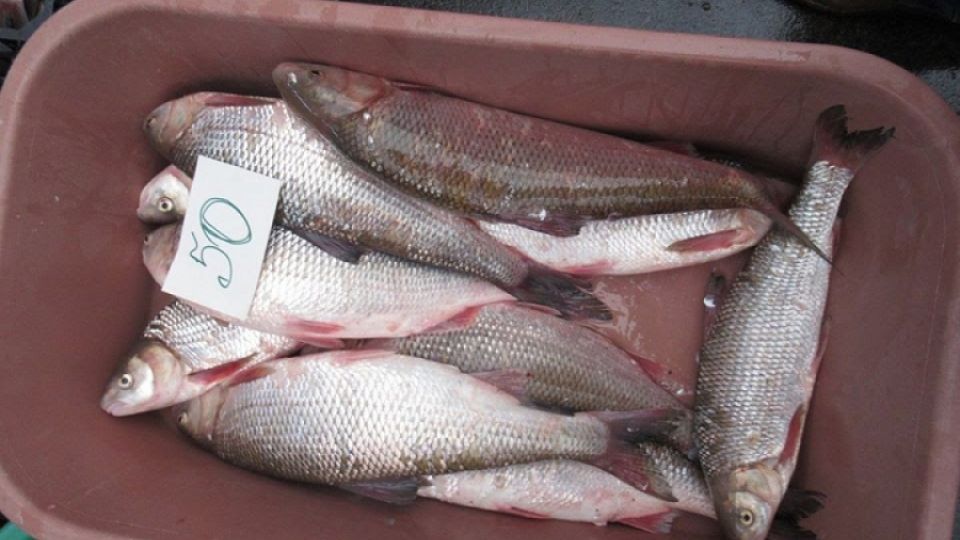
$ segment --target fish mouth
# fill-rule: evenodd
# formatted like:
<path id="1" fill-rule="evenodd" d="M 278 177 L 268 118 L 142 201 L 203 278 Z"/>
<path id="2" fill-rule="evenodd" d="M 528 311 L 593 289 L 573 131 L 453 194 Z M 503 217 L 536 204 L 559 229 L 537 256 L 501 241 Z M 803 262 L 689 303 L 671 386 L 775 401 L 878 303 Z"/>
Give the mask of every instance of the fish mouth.
<path id="1" fill-rule="evenodd" d="M 147 136 L 154 149 L 164 157 L 170 160 L 170 156 L 179 134 L 172 137 L 169 136 L 170 126 L 170 119 L 175 114 L 173 101 L 162 104 L 153 110 L 145 119 L 142 125 L 142 130 Z"/>
<path id="2" fill-rule="evenodd" d="M 120 417 L 127 416 L 137 413 L 130 406 L 118 400 L 109 393 L 101 399 L 100 408 L 113 417 Z"/>

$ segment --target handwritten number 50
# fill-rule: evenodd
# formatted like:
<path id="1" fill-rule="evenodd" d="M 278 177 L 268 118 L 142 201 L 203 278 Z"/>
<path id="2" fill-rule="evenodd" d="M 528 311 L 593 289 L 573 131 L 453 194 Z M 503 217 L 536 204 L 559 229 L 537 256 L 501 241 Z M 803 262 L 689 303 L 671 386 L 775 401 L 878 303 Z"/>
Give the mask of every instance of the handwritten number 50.
<path id="1" fill-rule="evenodd" d="M 252 238 L 252 230 L 246 217 L 235 204 L 225 198 L 215 197 L 206 200 L 201 207 L 199 214 L 200 226 L 202 232 L 208 243 L 201 247 L 196 234 L 191 232 L 194 246 L 189 255 L 196 262 L 202 266 L 207 267 L 208 263 L 207 257 L 209 253 L 219 254 L 221 259 L 225 262 L 227 273 L 219 275 L 217 279 L 222 288 L 228 288 L 232 282 L 233 274 L 233 267 L 232 260 L 217 241 L 232 245 L 242 245 L 250 242 Z M 245 233 L 238 238 L 231 237 L 215 224 L 211 222 L 207 213 L 218 205 L 224 205 L 228 211 L 235 213 L 242 221 Z"/>

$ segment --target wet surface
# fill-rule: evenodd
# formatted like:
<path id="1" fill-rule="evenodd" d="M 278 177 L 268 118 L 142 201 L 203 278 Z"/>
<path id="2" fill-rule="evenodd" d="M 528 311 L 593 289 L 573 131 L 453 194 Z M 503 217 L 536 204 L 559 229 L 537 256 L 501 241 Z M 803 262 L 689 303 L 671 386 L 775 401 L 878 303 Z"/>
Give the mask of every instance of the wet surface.
<path id="1" fill-rule="evenodd" d="M 783 0 L 712 0 L 708 1 L 678 0 L 669 1 L 647 0 L 386 0 L 359 0 L 363 3 L 411 7 L 510 17 L 735 37 L 831 44 L 866 51 L 887 59 L 918 75 L 939 92 L 955 111 L 960 112 L 960 25 L 913 13 L 891 12 L 851 16 L 838 16 L 820 12 Z"/>

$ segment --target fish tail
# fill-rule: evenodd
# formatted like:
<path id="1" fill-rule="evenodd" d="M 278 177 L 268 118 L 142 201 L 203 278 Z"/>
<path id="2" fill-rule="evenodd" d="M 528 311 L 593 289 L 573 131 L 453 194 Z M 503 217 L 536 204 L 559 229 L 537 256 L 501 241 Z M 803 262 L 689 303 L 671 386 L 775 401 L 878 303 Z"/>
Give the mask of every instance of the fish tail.
<path id="1" fill-rule="evenodd" d="M 559 274 L 539 271 L 531 271 L 526 280 L 511 291 L 517 298 L 523 301 L 544 306 L 555 309 L 566 318 L 577 320 L 591 319 L 601 321 L 611 320 L 613 316 L 608 306 L 593 294 L 591 285 L 588 281 Z"/>
<path id="2" fill-rule="evenodd" d="M 635 442 L 669 438 L 689 422 L 689 414 L 673 409 L 648 409 L 635 411 L 610 411 L 579 413 L 598 419 L 604 423 L 608 430 L 609 438 L 606 452 L 590 460 L 591 464 L 609 472 L 623 481 L 645 492 L 667 501 L 676 501 L 669 483 L 664 478 L 648 474 L 651 469 L 647 463 L 647 457 L 634 446 Z"/>
<path id="3" fill-rule="evenodd" d="M 814 144 L 812 158 L 813 163 L 823 161 L 849 169 L 854 172 L 858 170 L 866 160 L 884 145 L 894 135 L 895 129 L 881 127 L 868 130 L 849 132 L 847 125 L 848 118 L 845 107 L 841 105 L 835 105 L 824 110 L 817 119 L 814 134 Z"/>

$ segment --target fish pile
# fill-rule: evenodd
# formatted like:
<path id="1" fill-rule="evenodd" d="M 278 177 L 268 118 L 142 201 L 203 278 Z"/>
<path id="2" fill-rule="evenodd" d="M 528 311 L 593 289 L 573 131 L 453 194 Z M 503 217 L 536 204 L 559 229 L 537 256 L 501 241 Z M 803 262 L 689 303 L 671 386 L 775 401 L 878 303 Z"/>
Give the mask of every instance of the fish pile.
<path id="1" fill-rule="evenodd" d="M 821 495 L 789 486 L 824 344 L 823 322 L 840 200 L 860 166 L 892 135 L 892 128 L 848 133 L 844 108 L 830 107 L 816 121 L 811 165 L 799 191 L 774 179 L 701 157 L 690 145 L 634 141 L 478 104 L 425 88 L 331 66 L 283 63 L 272 73 L 281 99 L 204 91 L 160 104 L 143 123 L 148 142 L 171 164 L 144 185 L 136 215 L 152 227 L 143 247 L 144 264 L 157 283 L 163 285 L 176 253 L 200 155 L 279 180 L 283 184 L 249 314 L 241 319 L 177 298 L 155 315 L 108 383 L 100 406 L 111 415 L 123 416 L 170 408 L 179 428 L 199 446 L 238 466 L 282 479 L 333 486 L 382 501 L 405 504 L 419 497 L 527 517 L 625 525 L 666 534 L 680 513 L 713 518 L 731 539 L 804 536 L 797 521 L 819 508 Z M 701 351 L 693 408 L 678 398 L 668 365 L 624 350 L 596 329 L 618 314 L 598 295 L 595 278 L 656 272 L 715 261 L 755 247 L 748 262 L 720 303 Z"/>

